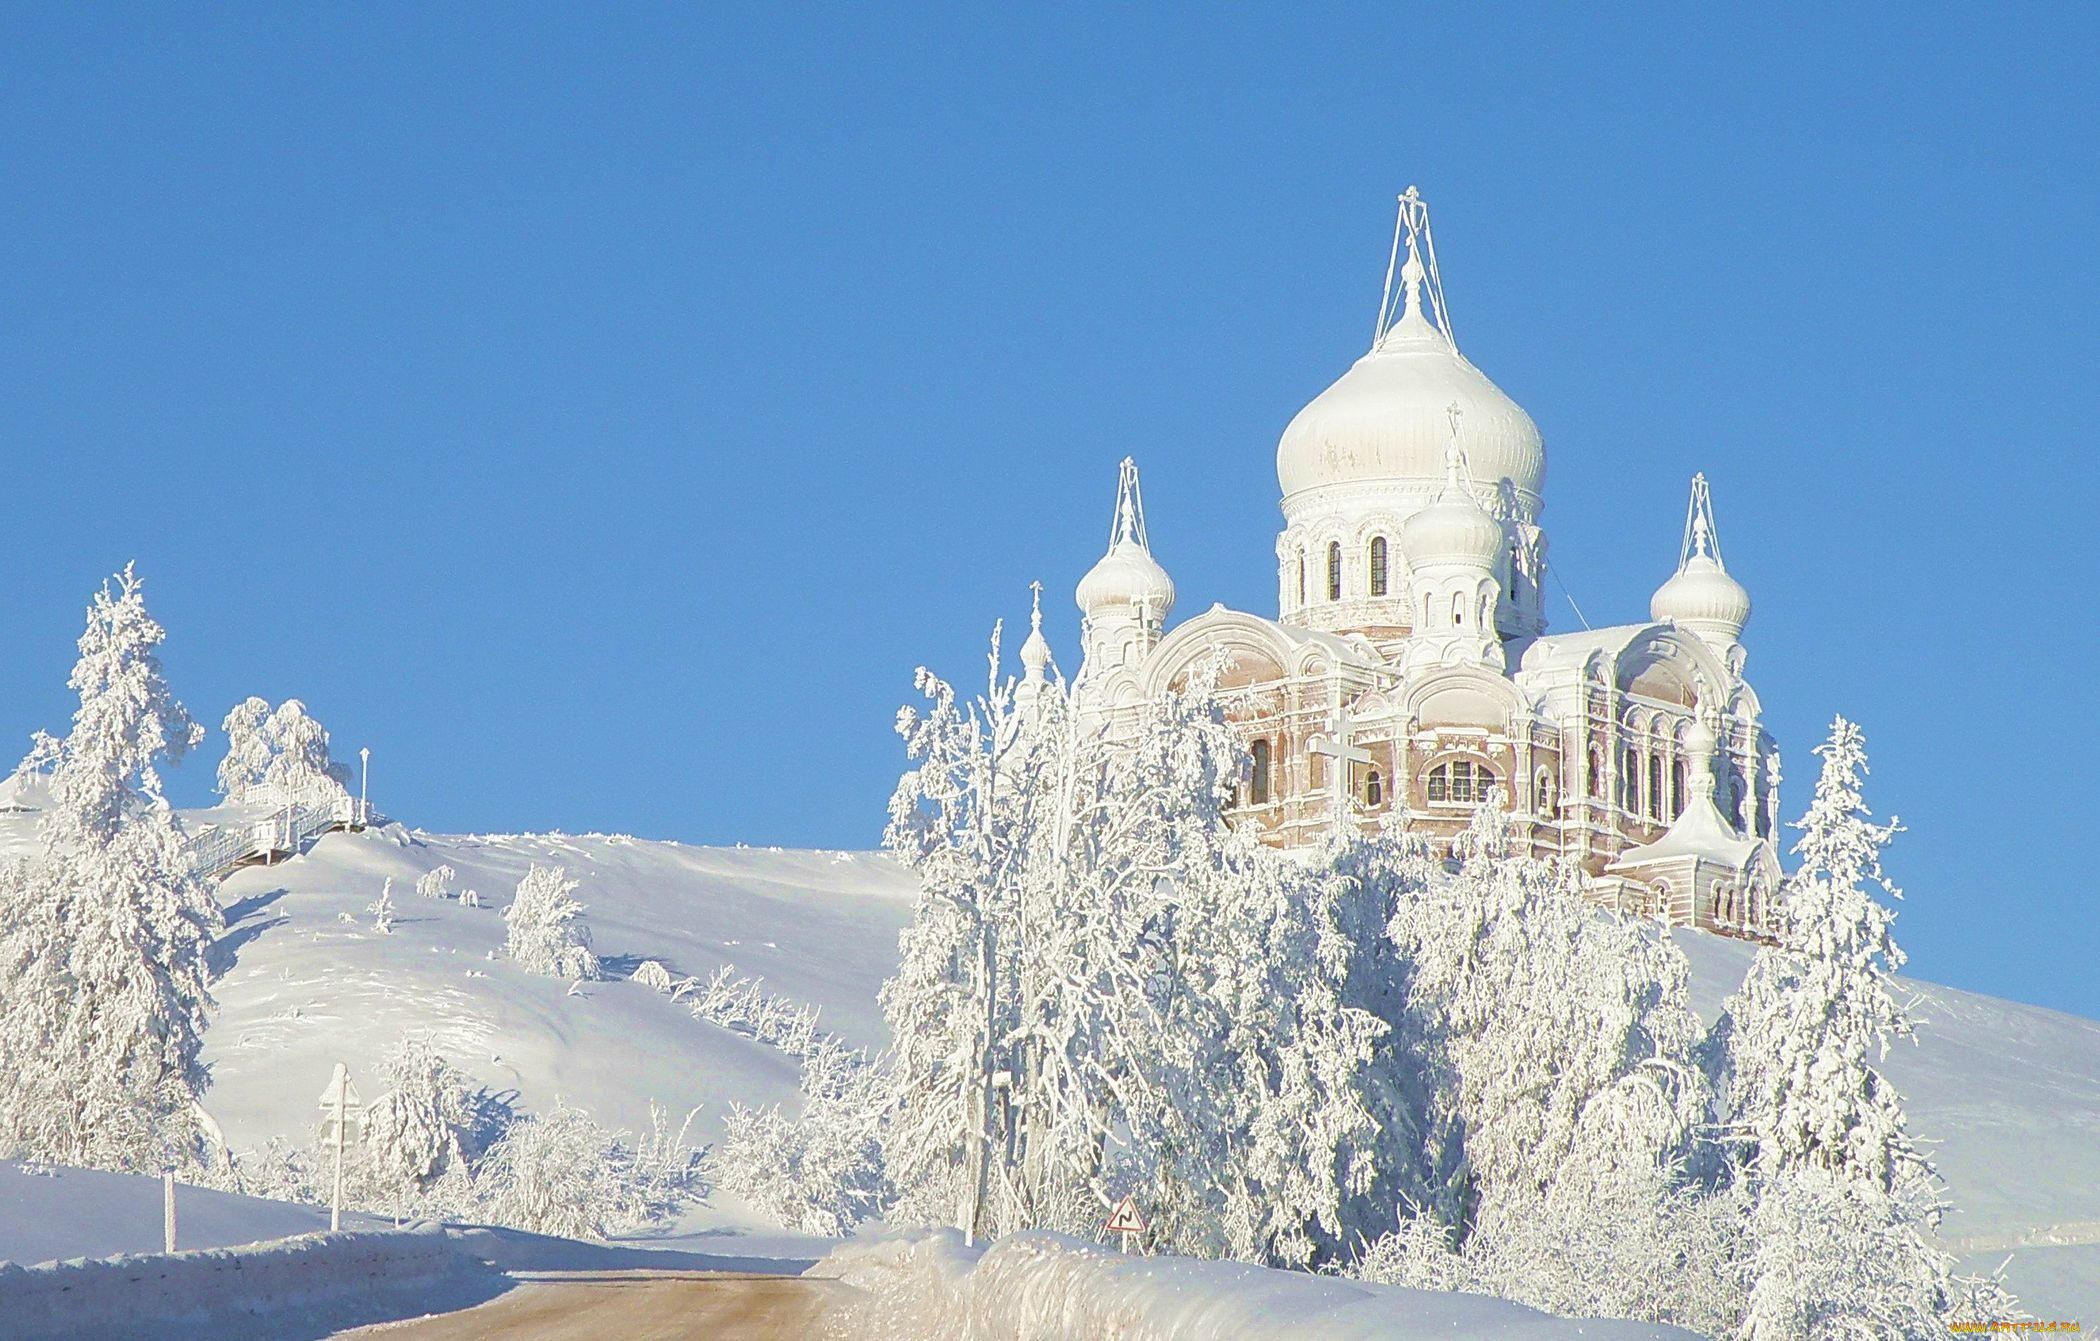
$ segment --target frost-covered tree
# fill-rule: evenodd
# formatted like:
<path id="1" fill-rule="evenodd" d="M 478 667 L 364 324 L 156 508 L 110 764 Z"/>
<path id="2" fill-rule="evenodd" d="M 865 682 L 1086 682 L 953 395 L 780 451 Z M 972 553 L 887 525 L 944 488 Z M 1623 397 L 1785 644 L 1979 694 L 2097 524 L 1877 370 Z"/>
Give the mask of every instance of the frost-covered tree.
<path id="1" fill-rule="evenodd" d="M 1504 798 L 1498 793 L 1477 811 L 1456 844 L 1459 869 L 1398 902 L 1388 933 L 1409 965 L 1409 1006 L 1427 1029 L 1440 1089 L 1429 1098 L 1430 1121 L 1462 1140 L 1463 1161 L 1457 1198 L 1461 1231 L 1535 1213 L 1549 1193 L 1577 1178 L 1613 1179 L 1624 1166 L 1667 1168 L 1683 1158 L 1709 1103 L 1694 1057 L 1699 1025 L 1691 1009 L 1683 953 L 1649 926 L 1601 911 L 1582 895 L 1580 869 L 1539 860 L 1517 850 Z"/>
<path id="2" fill-rule="evenodd" d="M 1159 1240 L 1187 1250 L 1304 1262 L 1349 1236 L 1340 1208 L 1372 1179 L 1379 1144 L 1359 1091 L 1379 1021 L 1340 1001 L 1343 961 L 1328 887 L 1227 824 L 1223 811 L 1242 753 L 1213 696 L 1214 670 L 1200 671 L 1184 689 L 1106 720 L 1085 710 L 1060 682 L 1035 687 L 1025 714 L 998 672 L 996 634 L 987 694 L 964 706 L 946 683 L 921 672 L 928 711 L 901 715 L 899 728 L 916 763 L 893 798 L 888 846 L 921 877 L 919 903 L 882 1001 L 892 1027 L 892 1097 L 883 1154 L 900 1198 L 892 1219 L 956 1224 L 984 1234 L 1033 1225 L 1090 1233 L 1126 1191 L 1147 1202 Z"/>
<path id="3" fill-rule="evenodd" d="M 834 1044 L 818 1049 L 802 1063 L 799 1114 L 789 1115 L 779 1104 L 755 1109 L 734 1103 L 724 1120 L 723 1135 L 708 1165 L 717 1184 L 797 1233 L 840 1236 L 881 1212 L 888 1192 L 877 1135 L 884 1097 L 882 1077 L 857 1053 Z"/>
<path id="4" fill-rule="evenodd" d="M 388 1088 L 372 1100 L 366 1111 L 362 1137 L 365 1155 L 382 1200 L 393 1199 L 398 1207 L 413 1207 L 433 1199 L 448 1207 L 472 1204 L 466 1185 L 470 1182 L 470 1157 L 477 1156 L 487 1108 L 465 1076 L 447 1062 L 429 1039 L 411 1036 L 403 1038 L 381 1065 L 381 1077 Z"/>
<path id="5" fill-rule="evenodd" d="M 230 802 L 238 803 L 254 788 L 261 785 L 267 773 L 273 751 L 266 728 L 271 710 L 268 700 L 252 695 L 233 708 L 221 723 L 228 740 L 228 752 L 217 770 L 218 791 Z"/>
<path id="6" fill-rule="evenodd" d="M 1891 934 L 1895 914 L 1875 894 L 1901 895 L 1882 870 L 1880 854 L 1900 825 L 1874 822 L 1861 794 L 1868 761 L 1859 727 L 1840 717 L 1818 751 L 1823 768 L 1795 850 L 1803 864 L 1782 890 L 1780 943 L 1762 948 L 1717 1030 L 1738 1171 L 1755 1200 L 1746 1335 L 1754 1341 L 1870 1335 L 1908 1338 L 1939 1334 L 1978 1307 L 2008 1310 L 2012 1302 L 1997 1282 L 1957 1277 L 1951 1259 L 1931 1241 L 1936 1185 L 1928 1163 L 1908 1134 L 1901 1098 L 1878 1067 L 1892 1041 L 1913 1033 L 1892 977 L 1906 960 Z"/>
<path id="7" fill-rule="evenodd" d="M 222 924 L 217 904 L 186 858 L 184 833 L 163 796 L 159 767 L 180 760 L 203 735 L 168 689 L 156 652 L 165 632 L 146 610 L 141 581 L 129 565 L 92 600 L 69 685 L 81 699 L 69 735 L 50 752 L 51 804 L 39 827 L 39 854 L 0 871 L 0 1141 L 0 1148 L 61 1162 L 121 1169 L 193 1162 L 199 1152 L 194 1106 L 208 1079 L 199 1054 L 209 1005 L 205 950 Z"/>
<path id="8" fill-rule="evenodd" d="M 634 1173 L 634 1155 L 620 1134 L 595 1124 L 586 1111 L 555 1100 L 553 1107 L 515 1122 L 490 1149 L 478 1174 L 484 1206 L 494 1220 L 539 1234 L 558 1234 L 564 1238 L 601 1238 L 647 1226 L 652 1216 L 640 1212 Z"/>
<path id="9" fill-rule="evenodd" d="M 266 699 L 251 697 L 232 709 L 222 724 L 230 748 L 218 771 L 219 789 L 229 802 L 239 803 L 261 792 L 275 799 L 288 798 L 316 803 L 347 797 L 350 771 L 330 757 L 328 733 L 298 699 L 288 699 L 272 711 Z"/>
<path id="10" fill-rule="evenodd" d="M 368 906 L 366 911 L 372 915 L 374 929 L 381 934 L 391 934 L 396 919 L 397 909 L 391 898 L 392 877 L 386 877 L 380 895 L 373 903 Z"/>
<path id="11" fill-rule="evenodd" d="M 1900 1097 L 1876 1065 L 1893 1039 L 1909 1037 L 1913 1030 L 1892 981 L 1906 959 L 1892 936 L 1894 911 L 1874 897 L 1877 889 L 1900 898 L 1900 892 L 1884 875 L 1879 854 L 1900 826 L 1873 823 L 1860 791 L 1867 764 L 1863 734 L 1841 716 L 1818 752 L 1824 764 L 1795 849 L 1804 864 L 1785 884 L 1781 901 L 1782 941 L 1761 949 L 1742 987 L 1727 1007 L 1729 1107 L 1747 1162 L 1763 1178 L 1810 1165 L 1893 1192 L 1930 1172 L 1907 1133 Z"/>
<path id="12" fill-rule="evenodd" d="M 506 954 L 527 971 L 572 980 L 597 980 L 603 976 L 600 962 L 592 950 L 584 905 L 573 896 L 579 883 L 568 879 L 563 867 L 533 865 L 517 887 L 514 899 L 504 915 L 507 925 Z"/>
<path id="13" fill-rule="evenodd" d="M 450 864 L 441 864 L 418 877 L 415 888 L 419 896 L 428 899 L 442 899 L 450 897 L 450 885 L 456 874 Z"/>

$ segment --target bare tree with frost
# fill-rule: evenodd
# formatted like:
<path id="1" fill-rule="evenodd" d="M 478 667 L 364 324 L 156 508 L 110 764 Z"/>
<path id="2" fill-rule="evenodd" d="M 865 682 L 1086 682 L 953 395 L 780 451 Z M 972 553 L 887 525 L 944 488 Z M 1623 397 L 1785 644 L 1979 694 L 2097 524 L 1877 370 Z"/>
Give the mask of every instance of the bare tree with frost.
<path id="1" fill-rule="evenodd" d="M 1376 1133 L 1359 1093 L 1379 1021 L 1339 1000 L 1343 960 L 1327 887 L 1227 825 L 1223 811 L 1241 752 L 1213 697 L 1214 671 L 1110 724 L 1084 711 L 1061 684 L 1042 685 L 1024 713 L 998 672 L 996 634 L 987 694 L 965 707 L 943 681 L 921 672 L 930 709 L 899 718 L 916 765 L 894 797 L 888 845 L 921 876 L 920 902 L 883 1001 L 893 1029 L 892 1098 L 883 1151 L 900 1199 L 893 1219 L 956 1223 L 986 1235 L 1034 1225 L 1090 1233 L 1125 1192 L 1146 1200 L 1160 1241 L 1188 1250 L 1304 1263 L 1347 1234 L 1340 1207 L 1369 1181 Z"/>
<path id="2" fill-rule="evenodd" d="M 129 565 L 92 602 L 69 685 L 81 699 L 68 736 L 51 751 L 51 805 L 39 827 L 39 854 L 0 871 L 0 1086 L 0 1148 L 55 1161 L 116 1169 L 192 1163 L 199 1147 L 193 1109 L 209 1078 L 199 1059 L 208 1008 L 205 950 L 223 923 L 211 892 L 187 862 L 184 833 L 163 795 L 159 767 L 179 761 L 203 736 L 167 686 L 156 651 L 166 634 L 145 608 L 141 581 Z"/>
<path id="3" fill-rule="evenodd" d="M 603 976 L 601 965 L 593 950 L 584 905 L 573 896 L 579 882 L 567 879 L 563 867 L 533 865 L 517 887 L 514 899 L 504 916 L 507 925 L 506 954 L 528 972 L 574 980 L 597 980 Z"/>

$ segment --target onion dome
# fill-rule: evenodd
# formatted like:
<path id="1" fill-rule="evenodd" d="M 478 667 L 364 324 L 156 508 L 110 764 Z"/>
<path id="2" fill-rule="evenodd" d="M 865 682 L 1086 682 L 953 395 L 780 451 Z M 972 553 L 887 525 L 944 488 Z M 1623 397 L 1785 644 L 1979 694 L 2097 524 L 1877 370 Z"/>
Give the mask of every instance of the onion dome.
<path id="1" fill-rule="evenodd" d="M 1464 461 L 1453 424 L 1446 454 L 1445 483 L 1434 503 L 1410 516 L 1401 528 L 1401 545 L 1410 565 L 1419 567 L 1442 564 L 1464 564 L 1492 570 L 1498 562 L 1505 543 L 1503 527 L 1481 507 L 1461 477 Z"/>
<path id="2" fill-rule="evenodd" d="M 1404 269 L 1405 305 L 1402 315 L 1381 333 L 1372 350 L 1297 414 L 1282 434 L 1277 453 L 1277 477 L 1287 505 L 1292 495 L 1341 485 L 1390 484 L 1422 498 L 1434 490 L 1443 470 L 1448 407 L 1457 403 L 1463 415 L 1461 444 L 1475 478 L 1493 487 L 1508 479 L 1528 512 L 1535 514 L 1542 506 L 1545 457 L 1541 434 L 1530 416 L 1459 352 L 1447 330 L 1432 324 L 1423 306 L 1423 282 L 1427 274 L 1410 235 Z"/>
<path id="3" fill-rule="evenodd" d="M 1709 490 L 1704 475 L 1696 475 L 1678 571 L 1653 594 L 1650 607 L 1652 619 L 1672 622 L 1706 636 L 1733 642 L 1738 640 L 1752 610 L 1748 591 L 1725 571 L 1713 523 Z"/>
<path id="4" fill-rule="evenodd" d="M 1078 607 L 1089 617 L 1122 607 L 1134 607 L 1147 622 L 1159 623 L 1172 608 L 1176 588 L 1165 571 L 1150 554 L 1134 462 L 1127 457 L 1123 462 L 1116 510 L 1108 551 L 1079 582 L 1076 593 Z"/>
<path id="5" fill-rule="evenodd" d="M 1040 603 L 1041 583 L 1032 583 L 1033 606 L 1031 617 L 1031 632 L 1020 648 L 1019 657 L 1028 679 L 1032 681 L 1042 680 L 1051 655 L 1048 643 L 1042 631 Z"/>

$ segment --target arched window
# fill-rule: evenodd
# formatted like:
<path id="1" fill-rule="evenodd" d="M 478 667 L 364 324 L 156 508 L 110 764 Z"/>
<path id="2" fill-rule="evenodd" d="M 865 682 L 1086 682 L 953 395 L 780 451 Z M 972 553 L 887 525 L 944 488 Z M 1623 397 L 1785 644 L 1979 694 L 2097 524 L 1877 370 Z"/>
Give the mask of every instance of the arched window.
<path id="1" fill-rule="evenodd" d="M 1386 537 L 1380 536 L 1372 538 L 1369 551 L 1369 566 L 1370 572 L 1369 587 L 1371 596 L 1384 596 L 1388 594 L 1388 551 Z"/>
<path id="2" fill-rule="evenodd" d="M 1543 768 L 1538 771 L 1535 779 L 1534 796 L 1534 812 L 1542 818 L 1550 817 L 1554 808 L 1553 779 L 1550 773 Z"/>
<path id="3" fill-rule="evenodd" d="M 1454 626 L 1462 626 L 1464 622 L 1464 598 L 1462 593 L 1453 593 L 1451 605 L 1452 615 L 1452 622 Z"/>
<path id="4" fill-rule="evenodd" d="M 1496 785 L 1496 777 L 1491 768 L 1468 759 L 1455 759 L 1436 764 L 1429 772 L 1426 782 L 1427 799 L 1432 802 L 1472 804 L 1486 801 L 1492 788 Z"/>
<path id="5" fill-rule="evenodd" d="M 1296 590 L 1297 604 L 1302 607 L 1306 603 L 1307 581 L 1306 571 L 1307 567 L 1307 554 L 1301 549 L 1296 556 L 1296 567 L 1297 571 Z"/>
<path id="6" fill-rule="evenodd" d="M 1662 816 L 1663 798 L 1663 777 L 1662 760 L 1660 754 L 1651 754 L 1649 758 L 1647 808 L 1646 813 L 1650 819 L 1659 822 Z"/>
<path id="7" fill-rule="evenodd" d="M 1328 571 L 1327 575 L 1328 597 L 1329 601 L 1338 601 L 1341 596 L 1342 572 L 1342 551 L 1339 542 L 1330 542 L 1328 549 Z"/>
<path id="8" fill-rule="evenodd" d="M 1671 782 L 1671 800 L 1670 813 L 1673 819 L 1682 813 L 1685 807 L 1687 786 L 1687 772 L 1685 760 L 1679 759 L 1673 762 Z"/>
<path id="9" fill-rule="evenodd" d="M 1372 769 L 1366 777 L 1364 799 L 1367 806 L 1376 807 L 1383 804 L 1384 796 L 1383 778 L 1378 770 Z"/>
<path id="10" fill-rule="evenodd" d="M 1587 792 L 1589 796 L 1599 799 L 1603 799 L 1603 773 L 1601 752 L 1597 746 L 1593 745 L 1588 750 L 1587 773 Z"/>
<path id="11" fill-rule="evenodd" d="M 1518 551 L 1513 547 L 1509 553 L 1507 593 L 1509 599 L 1513 604 L 1517 602 L 1522 574 L 1520 564 Z"/>
<path id="12" fill-rule="evenodd" d="M 1639 798 L 1641 769 L 1639 753 L 1630 747 L 1624 753 L 1619 779 L 1620 801 L 1621 808 L 1630 814 L 1638 814 L 1640 810 Z"/>
<path id="13" fill-rule="evenodd" d="M 1252 763 L 1251 768 L 1250 790 L 1252 803 L 1256 805 L 1267 804 L 1270 799 L 1272 760 L 1272 747 L 1267 739 L 1257 739 L 1251 746 Z"/>

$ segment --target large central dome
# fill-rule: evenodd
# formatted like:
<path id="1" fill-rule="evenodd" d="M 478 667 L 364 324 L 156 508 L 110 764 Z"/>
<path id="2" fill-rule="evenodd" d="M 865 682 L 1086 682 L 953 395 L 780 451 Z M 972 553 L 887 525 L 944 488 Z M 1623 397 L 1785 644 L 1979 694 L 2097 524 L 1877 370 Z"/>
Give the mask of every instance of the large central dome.
<path id="1" fill-rule="evenodd" d="M 1535 518 L 1541 506 L 1545 460 L 1541 434 L 1529 415 L 1459 353 L 1447 334 L 1429 321 L 1420 302 L 1421 266 L 1409 255 L 1406 310 L 1369 352 L 1295 416 L 1279 440 L 1277 471 L 1287 513 L 1295 513 L 1294 498 L 1336 486 L 1386 485 L 1426 506 L 1443 482 L 1445 454 L 1453 433 L 1451 408 L 1458 408 L 1457 437 L 1472 479 L 1483 489 L 1497 489 L 1505 478 L 1514 487 L 1521 509 Z"/>

